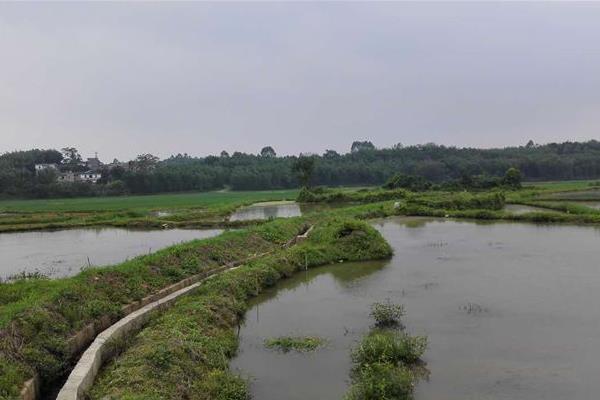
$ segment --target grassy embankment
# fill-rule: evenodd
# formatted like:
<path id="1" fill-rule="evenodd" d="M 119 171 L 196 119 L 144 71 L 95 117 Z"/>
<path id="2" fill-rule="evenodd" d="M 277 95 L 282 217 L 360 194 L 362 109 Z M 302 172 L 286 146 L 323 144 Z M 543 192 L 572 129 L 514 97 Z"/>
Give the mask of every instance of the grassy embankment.
<path id="1" fill-rule="evenodd" d="M 248 306 L 247 300 L 279 280 L 299 270 L 343 260 L 352 261 L 384 258 L 391 256 L 391 249 L 379 233 L 366 223 L 348 219 L 330 218 L 320 220 L 307 240 L 296 246 L 250 262 L 241 268 L 218 275 L 202 286 L 194 293 L 178 301 L 176 305 L 154 320 L 134 338 L 121 355 L 102 372 L 91 393 L 91 399 L 115 398 L 124 399 L 179 399 L 183 398 L 204 399 L 240 400 L 249 398 L 246 382 L 229 371 L 227 362 L 237 349 L 237 338 L 234 330 Z"/>
<path id="2" fill-rule="evenodd" d="M 113 226 L 122 227 L 157 228 L 166 224 L 172 227 L 205 227 L 224 226 L 227 218 L 236 208 L 257 202 L 287 200 L 293 200 L 297 196 L 298 190 L 282 190 L 278 191 L 214 192 L 170 194 L 138 196 L 104 197 L 40 200 L 0 200 L 0 232 L 83 227 L 88 226 Z M 157 211 L 165 211 L 171 214 L 161 217 L 156 214 Z"/>
<path id="3" fill-rule="evenodd" d="M 69 339 L 81 328 L 106 316 L 114 321 L 122 316 L 122 306 L 136 301 L 182 279 L 233 261 L 242 260 L 255 255 L 280 249 L 282 244 L 294 237 L 309 220 L 304 217 L 286 220 L 279 220 L 239 231 L 231 231 L 214 238 L 194 241 L 171 247 L 147 256 L 142 256 L 112 267 L 89 269 L 71 278 L 53 280 L 41 279 L 32 279 L 0 284 L 0 398 L 14 398 L 25 381 L 38 373 L 45 384 L 52 383 L 69 370 L 74 357 Z"/>
<path id="4" fill-rule="evenodd" d="M 441 191 L 417 192 L 377 189 L 342 193 L 333 189 L 319 189 L 312 192 L 302 191 L 299 195 L 298 201 L 327 202 L 347 202 L 351 207 L 339 209 L 337 213 L 362 218 L 381 218 L 393 215 L 443 217 L 490 220 L 501 220 L 542 223 L 600 224 L 600 210 L 572 202 L 550 201 L 553 196 L 569 194 L 581 196 L 587 192 L 586 201 L 591 198 L 589 182 L 580 181 L 576 184 L 546 184 L 540 187 L 534 186 L 527 186 L 519 190 L 494 190 L 474 192 L 445 192 Z M 503 209 L 506 203 L 520 204 L 538 207 L 540 211 L 518 214 Z M 600 191 L 595 199 L 600 201 Z"/>

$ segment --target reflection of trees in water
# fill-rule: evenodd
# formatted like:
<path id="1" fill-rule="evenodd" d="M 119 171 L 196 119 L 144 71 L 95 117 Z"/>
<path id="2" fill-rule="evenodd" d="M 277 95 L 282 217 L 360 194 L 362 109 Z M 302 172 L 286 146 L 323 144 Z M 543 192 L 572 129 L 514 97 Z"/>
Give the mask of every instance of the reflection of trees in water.
<path id="1" fill-rule="evenodd" d="M 312 268 L 306 271 L 300 271 L 295 273 L 292 277 L 279 281 L 276 286 L 267 289 L 254 299 L 250 301 L 250 307 L 255 306 L 269 301 L 277 297 L 282 291 L 289 290 L 294 290 L 303 285 L 310 285 L 311 281 L 323 275 L 331 275 L 336 282 L 345 286 L 358 280 L 368 276 L 384 268 L 388 263 L 388 261 L 369 261 L 367 262 L 348 262 Z"/>

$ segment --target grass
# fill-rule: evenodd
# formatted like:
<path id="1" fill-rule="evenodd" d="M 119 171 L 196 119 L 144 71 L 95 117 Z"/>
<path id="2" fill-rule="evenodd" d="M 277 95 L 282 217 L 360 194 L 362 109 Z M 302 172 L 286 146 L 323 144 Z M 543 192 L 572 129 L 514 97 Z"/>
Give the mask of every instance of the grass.
<path id="1" fill-rule="evenodd" d="M 0 201 L 0 216 L 0 232 L 66 228 L 93 226 L 108 226 L 146 228 L 159 228 L 165 225 L 172 227 L 198 227 L 237 226 L 245 224 L 244 222 L 229 223 L 226 218 L 238 207 L 258 202 L 291 200 L 296 197 L 298 190 L 273 191 L 221 192 L 186 193 L 138 196 L 104 197 L 40 200 L 8 200 Z M 152 211 L 169 211 L 170 215 L 160 217 Z"/>
<path id="2" fill-rule="evenodd" d="M 71 278 L 53 280 L 35 279 L 0 284 L 0 357 L 3 377 L 11 377 L 0 380 L 0 398 L 13 396 L 22 383 L 37 372 L 46 384 L 51 383 L 68 371 L 73 354 L 70 350 L 69 338 L 85 325 L 98 321 L 102 316 L 114 321 L 122 316 L 121 306 L 138 300 L 184 278 L 236 260 L 240 260 L 269 251 L 275 251 L 301 231 L 309 220 L 296 218 L 275 221 L 243 230 L 227 232 L 217 237 L 178 245 L 110 267 L 89 269 Z"/>
<path id="3" fill-rule="evenodd" d="M 327 342 L 322 338 L 314 336 L 282 336 L 277 338 L 266 339 L 264 343 L 265 347 L 287 353 L 293 350 L 299 352 L 308 352 L 313 351 L 324 345 Z"/>
<path id="4" fill-rule="evenodd" d="M 352 351 L 351 358 L 354 365 L 352 369 L 351 378 L 352 384 L 344 400 L 411 400 L 415 384 L 416 376 L 413 371 L 419 362 L 427 346 L 427 338 L 423 336 L 412 336 L 393 328 L 399 328 L 400 317 L 404 315 L 404 307 L 400 304 L 393 304 L 389 300 L 385 303 L 375 302 L 371 308 L 371 315 L 376 323 L 376 328 L 363 338 L 359 345 Z"/>
<path id="5" fill-rule="evenodd" d="M 297 194 L 298 190 L 278 190 L 274 191 L 237 191 L 215 192 L 184 193 L 128 196 L 55 199 L 18 200 L 0 200 L 0 212 L 63 212 L 118 211 L 160 210 L 186 208 L 204 208 L 218 206 L 225 204 L 234 204 L 264 201 L 287 200 L 293 199 Z"/>
<path id="6" fill-rule="evenodd" d="M 244 400 L 249 398 L 246 383 L 228 370 L 228 359 L 234 355 L 237 348 L 237 338 L 235 328 L 248 307 L 248 300 L 276 282 L 300 270 L 341 260 L 354 261 L 390 257 L 391 249 L 378 232 L 366 223 L 333 217 L 319 220 L 308 239 L 298 245 L 252 261 L 243 267 L 217 276 L 204 284 L 194 293 L 180 300 L 169 310 L 149 324 L 136 338 L 133 343 L 124 353 L 105 368 L 90 393 L 92 399 L 114 398 L 125 399 L 173 399 L 190 398 L 197 399 Z"/>
<path id="7" fill-rule="evenodd" d="M 401 317 L 405 315 L 405 310 L 403 305 L 391 303 L 392 302 L 388 299 L 385 303 L 379 302 L 372 303 L 370 316 L 375 320 L 376 326 L 381 327 L 392 327 L 399 326 L 401 321 Z"/>

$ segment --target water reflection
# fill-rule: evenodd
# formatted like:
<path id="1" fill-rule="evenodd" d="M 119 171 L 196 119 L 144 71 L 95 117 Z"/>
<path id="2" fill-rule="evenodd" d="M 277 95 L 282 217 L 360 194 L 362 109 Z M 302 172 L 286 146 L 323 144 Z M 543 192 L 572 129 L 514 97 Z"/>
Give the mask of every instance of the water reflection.
<path id="1" fill-rule="evenodd" d="M 82 229 L 11 233 L 0 233 L 0 277 L 3 279 L 22 272 L 30 273 L 38 272 L 55 277 L 61 277 L 73 275 L 80 271 L 82 267 L 90 265 L 98 266 L 118 263 L 130 258 L 166 247 L 180 242 L 210 237 L 219 234 L 222 230 L 188 230 L 180 229 L 147 231 L 141 230 L 131 230 L 116 228 L 97 228 L 95 229 Z"/>
<path id="2" fill-rule="evenodd" d="M 262 204 L 260 203 L 250 206 L 241 208 L 231 215 L 230 220 L 231 221 L 264 220 L 264 219 L 279 218 L 288 218 L 302 215 L 300 207 L 297 203 L 289 202 L 279 202 L 275 203 L 266 203 Z"/>
<path id="3" fill-rule="evenodd" d="M 479 224 L 440 219 L 396 218 L 375 224 L 394 248 L 395 256 L 387 263 L 333 265 L 299 274 L 257 299 L 240 331 L 240 354 L 232 363 L 233 367 L 253 377 L 252 392 L 259 399 L 340 399 L 346 391 L 350 366 L 349 351 L 368 330 L 371 323 L 368 314 L 369 304 L 386 298 L 406 305 L 407 313 L 404 322 L 410 333 L 428 335 L 430 343 L 425 358 L 431 376 L 417 385 L 415 396 L 416 400 L 513 399 L 535 400 L 548 399 L 594 399 L 600 391 L 600 335 L 600 309 L 592 306 L 600 301 L 600 272 L 597 261 L 600 231 L 590 227 L 541 225 L 517 223 Z M 329 340 L 330 346 L 311 354 L 281 354 L 264 350 L 264 338 L 289 334 L 321 336 Z"/>

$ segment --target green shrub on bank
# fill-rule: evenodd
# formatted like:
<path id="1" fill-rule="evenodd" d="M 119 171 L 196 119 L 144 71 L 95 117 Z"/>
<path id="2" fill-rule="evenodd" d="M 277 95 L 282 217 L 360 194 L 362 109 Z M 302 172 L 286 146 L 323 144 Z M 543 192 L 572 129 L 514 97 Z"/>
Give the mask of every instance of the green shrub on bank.
<path id="1" fill-rule="evenodd" d="M 242 267 L 216 276 L 203 284 L 192 294 L 181 299 L 169 310 L 151 322 L 136 338 L 128 349 L 102 372 L 91 392 L 91 399 L 115 398 L 124 399 L 146 399 L 150 398 L 173 399 L 189 398 L 198 399 L 242 400 L 248 398 L 248 393 L 227 367 L 228 361 L 235 353 L 237 345 L 234 330 L 248 306 L 248 299 L 285 277 L 299 270 L 342 260 L 361 260 L 385 258 L 391 255 L 390 247 L 376 230 L 366 223 L 340 218 L 330 218 L 318 222 L 307 240 L 295 246 L 251 261 Z"/>
<path id="2" fill-rule="evenodd" d="M 401 189 L 388 190 L 382 189 L 369 189 L 353 191 L 338 189 L 332 189 L 320 188 L 310 189 L 305 187 L 300 192 L 296 200 L 301 203 L 314 203 L 318 202 L 327 203 L 337 203 L 350 202 L 363 203 L 376 202 L 390 200 L 396 200 L 404 198 L 410 195 L 408 191 Z"/>

